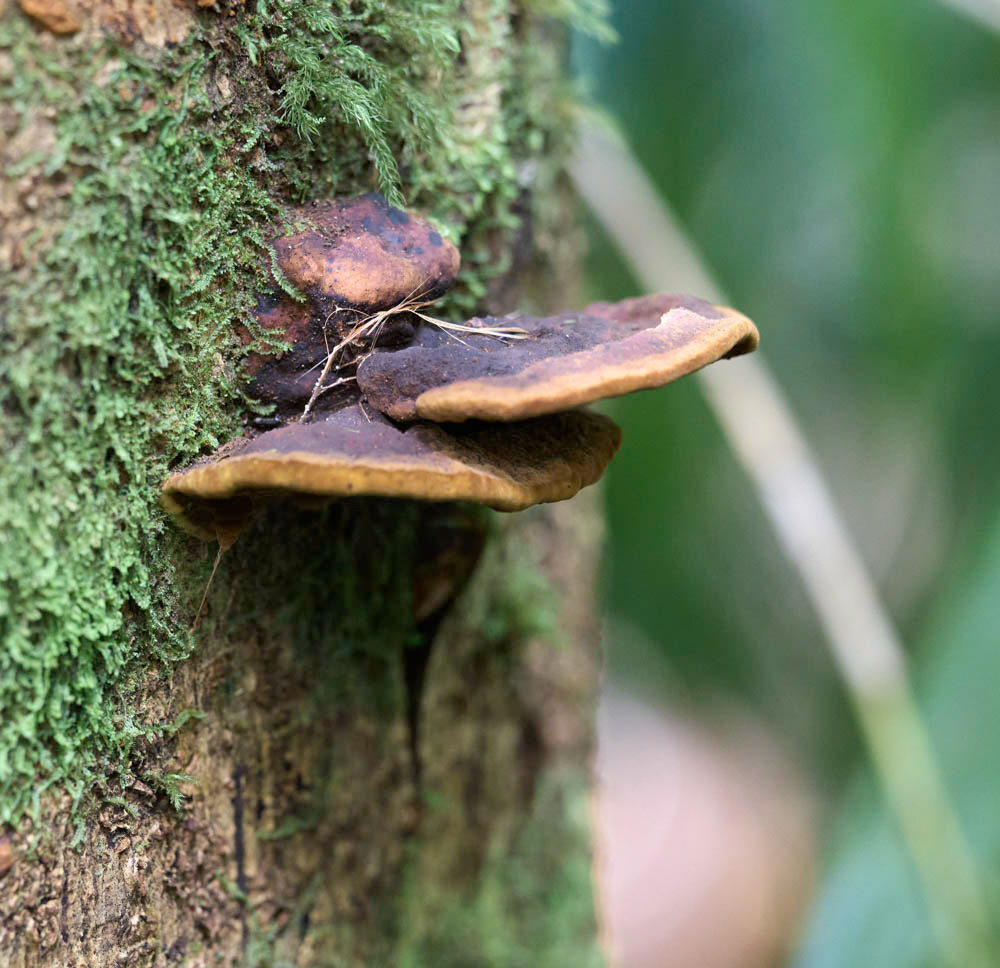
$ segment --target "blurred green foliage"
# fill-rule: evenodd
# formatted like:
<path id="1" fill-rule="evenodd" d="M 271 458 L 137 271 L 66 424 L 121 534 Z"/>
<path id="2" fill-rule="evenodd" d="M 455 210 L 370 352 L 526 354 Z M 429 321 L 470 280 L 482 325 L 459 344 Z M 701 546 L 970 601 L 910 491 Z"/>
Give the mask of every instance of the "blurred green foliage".
<path id="1" fill-rule="evenodd" d="M 997 430 L 1000 394 L 1000 38 L 943 3 L 829 0 L 674 0 L 620 0 L 611 19 L 622 40 L 612 48 L 580 40 L 573 55 L 598 104 L 613 116 L 737 307 L 759 322 L 763 351 L 786 391 L 912 654 L 931 729 L 973 844 L 991 880 L 1000 870 L 1000 711 L 992 695 L 1000 654 L 1000 532 L 996 527 L 1000 466 Z M 863 753 L 815 618 L 692 380 L 614 403 L 614 413 L 625 429 L 624 449 L 608 475 L 611 532 L 608 601 L 620 653 L 640 637 L 658 643 L 669 678 L 693 691 L 735 693 L 765 715 L 795 751 L 836 817 L 815 916 L 798 963 L 803 967 L 932 965 L 922 903 L 880 799 L 863 773 Z M 637 290 L 615 253 L 596 230 L 589 277 L 592 297 L 617 298 Z"/>
<path id="2" fill-rule="evenodd" d="M 972 560 L 956 570 L 920 643 L 921 664 L 918 686 L 928 725 L 934 737 L 947 782 L 955 793 L 964 827 L 988 876 L 987 887 L 995 908 L 1000 898 L 1000 820 L 997 809 L 1000 768 L 1000 713 L 996 701 L 996 684 L 1000 679 L 1000 650 L 997 639 L 998 590 L 1000 586 L 1000 516 L 995 514 Z M 852 787 L 833 829 L 830 869 L 798 964 L 803 968 L 876 965 L 880 968 L 906 968 L 936 965 L 935 949 L 902 845 L 880 805 L 871 777 L 864 770 Z"/>

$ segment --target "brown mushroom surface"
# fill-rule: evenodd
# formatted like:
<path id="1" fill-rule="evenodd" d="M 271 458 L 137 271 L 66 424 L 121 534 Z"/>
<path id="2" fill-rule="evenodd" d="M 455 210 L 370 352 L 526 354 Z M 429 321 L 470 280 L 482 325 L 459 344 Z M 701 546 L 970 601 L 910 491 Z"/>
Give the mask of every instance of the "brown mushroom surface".
<path id="1" fill-rule="evenodd" d="M 377 350 L 358 366 L 357 383 L 367 400 L 394 419 L 458 422 L 470 419 L 509 421 L 553 413 L 610 396 L 662 386 L 711 362 L 753 351 L 759 336 L 752 322 L 733 310 L 681 295 L 659 294 L 611 303 L 595 303 L 580 311 L 543 318 L 518 316 L 471 321 L 470 325 L 521 327 L 529 337 L 514 341 L 463 333 L 460 338 L 432 327 L 422 327 L 411 344 L 400 350 Z"/>
<path id="2" fill-rule="evenodd" d="M 339 497 L 369 495 L 438 501 L 457 500 L 476 502 L 507 512 L 537 504 L 565 499 L 598 480 L 620 444 L 620 429 L 607 418 L 578 410 L 504 426 L 473 423 L 454 428 L 422 423 L 400 429 L 378 413 L 369 414 L 357 403 L 309 423 L 294 424 L 225 446 L 218 456 L 173 475 L 163 484 L 162 504 L 188 532 L 208 540 L 235 537 L 261 504 L 297 496 Z"/>
<path id="3" fill-rule="evenodd" d="M 426 219 L 392 206 L 380 195 L 372 194 L 350 199 L 319 202 L 289 211 L 289 222 L 302 228 L 272 240 L 276 263 L 290 282 L 307 296 L 305 304 L 283 294 L 260 297 L 255 317 L 264 328 L 280 332 L 292 347 L 279 355 L 254 353 L 247 358 L 246 372 L 253 377 L 250 394 L 275 405 L 288 416 L 309 398 L 328 352 L 369 313 L 389 309 L 412 296 L 435 298 L 443 294 L 453 282 L 460 263 L 459 253 Z M 390 321 L 380 334 L 383 343 L 407 341 L 414 330 L 403 314 Z"/>
<path id="4" fill-rule="evenodd" d="M 382 195 L 370 194 L 350 199 L 319 202 L 290 211 L 290 220 L 305 222 L 307 227 L 297 233 L 272 240 L 279 266 L 292 283 L 314 297 L 331 300 L 334 304 L 372 311 L 388 308 L 413 295 L 441 296 L 452 283 L 460 263 L 459 253 L 426 219 L 390 205 Z"/>

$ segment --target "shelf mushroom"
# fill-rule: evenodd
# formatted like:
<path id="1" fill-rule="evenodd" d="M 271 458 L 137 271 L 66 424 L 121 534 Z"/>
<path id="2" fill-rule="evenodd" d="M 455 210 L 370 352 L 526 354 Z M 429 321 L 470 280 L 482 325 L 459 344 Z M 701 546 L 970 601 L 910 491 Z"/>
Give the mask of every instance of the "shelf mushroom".
<path id="1" fill-rule="evenodd" d="M 471 419 L 509 421 L 551 413 L 636 390 L 662 386 L 713 361 L 746 353 L 756 348 L 758 336 L 753 323 L 735 311 L 681 295 L 659 294 L 624 300 L 618 304 L 594 303 L 583 310 L 542 318 L 521 316 L 475 321 L 493 329 L 503 325 L 523 330 L 529 338 L 508 343 L 486 336 L 463 334 L 461 342 L 433 327 L 420 328 L 412 342 L 399 350 L 374 353 L 360 364 L 356 378 L 365 399 L 396 420 L 428 419 L 447 422 Z"/>
<path id="2" fill-rule="evenodd" d="M 352 199 L 323 202 L 290 210 L 287 221 L 297 229 L 272 241 L 276 265 L 286 279 L 306 296 L 305 304 L 282 292 L 258 299 L 257 320 L 266 329 L 277 331 L 291 346 L 279 355 L 251 352 L 245 364 L 251 395 L 276 406 L 277 413 L 287 417 L 300 412 L 311 396 L 328 351 L 356 327 L 358 320 L 393 308 L 418 293 L 425 301 L 441 297 L 453 283 L 460 264 L 459 251 L 425 219 L 389 205 L 381 195 L 371 194 Z M 407 314 L 395 314 L 378 331 L 382 345 L 410 340 L 415 330 Z"/>
<path id="3" fill-rule="evenodd" d="M 759 340 L 754 324 L 733 310 L 684 296 L 659 294 L 542 318 L 518 315 L 447 324 L 419 311 L 447 290 L 458 270 L 459 254 L 425 219 L 389 206 L 381 196 L 369 195 L 293 210 L 290 220 L 303 226 L 272 241 L 277 267 L 307 298 L 303 304 L 287 296 L 261 298 L 257 317 L 264 328 L 278 329 L 291 348 L 276 354 L 250 353 L 247 364 L 251 393 L 274 405 L 281 427 L 241 438 L 168 478 L 161 493 L 164 506 L 188 532 L 228 547 L 260 507 L 277 500 L 376 496 L 477 502 L 506 512 L 568 498 L 599 479 L 620 444 L 620 430 L 608 419 L 575 407 L 607 397 L 664 385 L 711 362 L 752 351 Z"/>
<path id="4" fill-rule="evenodd" d="M 598 480 L 620 444 L 620 429 L 607 417 L 582 411 L 571 411 L 507 425 L 476 423 L 446 427 L 424 421 L 401 427 L 377 412 L 369 413 L 358 403 L 304 423 L 296 423 L 230 444 L 225 455 L 211 459 L 170 477 L 162 489 L 165 507 L 188 532 L 208 540 L 216 539 L 220 528 L 230 532 L 248 524 L 258 506 L 283 498 L 373 495 L 440 501 L 469 501 L 504 511 L 517 511 L 535 504 L 566 499 Z"/>

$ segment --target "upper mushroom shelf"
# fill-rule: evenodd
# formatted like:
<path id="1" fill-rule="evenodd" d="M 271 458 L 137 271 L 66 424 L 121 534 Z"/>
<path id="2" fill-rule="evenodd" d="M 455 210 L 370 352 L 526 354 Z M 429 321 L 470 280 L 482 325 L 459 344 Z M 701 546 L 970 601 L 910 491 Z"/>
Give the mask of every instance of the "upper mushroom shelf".
<path id="1" fill-rule="evenodd" d="M 277 266 L 306 299 L 303 304 L 286 295 L 261 298 L 257 316 L 263 327 L 278 330 L 291 347 L 279 354 L 250 353 L 247 364 L 251 393 L 274 406 L 283 426 L 236 440 L 164 482 L 165 508 L 191 533 L 228 544 L 262 504 L 299 495 L 330 498 L 363 495 L 473 501 L 506 511 L 567 498 L 600 477 L 621 440 L 618 428 L 606 418 L 572 409 L 599 399 L 663 385 L 716 360 L 752 351 L 759 340 L 754 324 L 734 311 L 685 296 L 659 294 L 542 318 L 519 315 L 449 324 L 423 311 L 452 284 L 459 266 L 459 253 L 425 219 L 390 206 L 380 195 L 315 204 L 289 213 L 295 231 L 272 240 Z"/>
<path id="2" fill-rule="evenodd" d="M 495 329 L 502 326 L 516 327 L 528 334 L 526 339 L 508 342 L 488 336 L 462 334 L 460 341 L 446 331 L 423 326 L 406 347 L 374 353 L 358 366 L 357 381 L 365 399 L 396 420 L 428 419 L 442 422 L 467 420 L 510 421 L 551 413 L 636 390 L 659 387 L 720 358 L 741 355 L 757 345 L 757 331 L 749 320 L 733 311 L 684 296 L 661 294 L 626 300 L 617 304 L 595 303 L 580 311 L 543 318 L 521 316 L 469 321 Z"/>

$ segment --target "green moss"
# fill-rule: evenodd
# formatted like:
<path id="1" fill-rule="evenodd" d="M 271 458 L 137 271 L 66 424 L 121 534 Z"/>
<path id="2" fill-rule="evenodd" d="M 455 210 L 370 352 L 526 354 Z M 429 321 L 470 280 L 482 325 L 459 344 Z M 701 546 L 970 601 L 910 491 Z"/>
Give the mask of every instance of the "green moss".
<path id="1" fill-rule="evenodd" d="M 296 968 L 295 963 L 281 958 L 274 952 L 285 936 L 298 931 L 303 917 L 309 910 L 322 884 L 322 875 L 317 875 L 312 879 L 291 911 L 283 926 L 262 924 L 247 895 L 232 881 L 220 873 L 215 876 L 223 890 L 243 908 L 246 921 L 247 935 L 242 964 L 243 968 Z M 189 948 L 189 953 L 195 953 L 195 949 Z"/>
<path id="2" fill-rule="evenodd" d="M 605 962 L 598 946 L 591 877 L 589 828 L 587 816 L 588 782 L 585 776 L 541 776 L 530 818 L 513 842 L 499 833 L 490 844 L 475 892 L 469 897 L 450 898 L 446 909 L 427 913 L 418 878 L 407 881 L 407 903 L 411 909 L 403 925 L 429 925 L 416 934 L 405 935 L 391 963 L 402 968 L 522 968 L 598 968 Z"/>
<path id="3" fill-rule="evenodd" d="M 10 822 L 49 781 L 70 778 L 78 791 L 97 754 L 130 745 L 126 728 L 111 715 L 119 686 L 136 659 L 171 662 L 189 651 L 184 626 L 171 618 L 171 559 L 178 545 L 155 509 L 157 483 L 169 465 L 214 444 L 238 427 L 238 411 L 226 405 L 238 391 L 221 351 L 230 344 L 230 326 L 249 305 L 244 280 L 254 275 L 258 258 L 251 238 L 274 209 L 248 169 L 231 125 L 208 136 L 205 120 L 211 110 L 201 82 L 209 60 L 203 55 L 170 58 L 157 69 L 129 58 L 100 85 L 96 79 L 97 58 L 75 48 L 46 56 L 22 20 L 7 18 L 0 45 L 10 55 L 11 71 L 0 92 L 30 126 L 42 111 L 54 115 L 56 149 L 45 162 L 45 178 L 71 186 L 51 237 L 27 252 L 28 266 L 3 281 L 3 466 L 0 470 L 0 587 L 0 709 L 0 819 Z"/>
<path id="4" fill-rule="evenodd" d="M 281 628 L 290 650 L 271 659 L 275 675 L 302 678 L 310 683 L 312 709 L 304 704 L 300 715 L 308 722 L 315 709 L 327 711 L 338 706 L 347 694 L 360 698 L 372 709 L 388 713 L 404 702 L 394 670 L 401 652 L 414 632 L 412 581 L 422 522 L 443 507 L 402 500 L 360 498 L 321 506 L 306 513 L 291 505 L 275 505 L 224 555 L 209 597 L 205 633 L 210 639 L 251 639 Z"/>
<path id="5" fill-rule="evenodd" d="M 451 105 L 439 79 L 448 73 L 460 51 L 456 30 L 457 0 L 412 0 L 402 3 L 336 0 L 260 0 L 249 16 L 237 22 L 231 32 L 243 46 L 252 64 L 268 69 L 280 86 L 275 118 L 293 134 L 271 153 L 272 163 L 290 179 L 290 195 L 299 201 L 340 191 L 344 167 L 368 168 L 370 158 L 378 188 L 395 203 L 403 204 L 400 169 L 436 158 L 438 166 L 445 161 L 441 148 L 448 135 Z M 309 156 L 309 163 L 302 164 L 303 152 Z"/>
<path id="6" fill-rule="evenodd" d="M 559 596 L 529 549 L 510 541 L 498 541 L 491 546 L 479 568 L 488 580 L 480 583 L 466 606 L 475 619 L 474 625 L 490 648 L 509 642 L 521 643 L 535 637 L 543 637 L 554 643 L 560 643 L 559 614 L 561 605 Z"/>
<path id="7" fill-rule="evenodd" d="M 97 774 L 126 769 L 136 743 L 159 729 L 130 713 L 130 697 L 151 666 L 165 670 L 191 652 L 190 617 L 210 565 L 163 517 L 156 497 L 165 474 L 237 432 L 247 406 L 237 368 L 245 349 L 234 335 L 234 323 L 255 329 L 250 313 L 256 293 L 268 284 L 265 238 L 285 202 L 378 188 L 436 215 L 467 254 L 451 310 L 470 310 L 511 249 L 528 166 L 543 187 L 562 163 L 567 117 L 518 85 L 552 85 L 559 69 L 527 49 L 530 31 L 543 29 L 514 2 L 487 0 L 497 43 L 514 37 L 501 58 L 462 37 L 455 0 L 279 0 L 260 3 L 228 20 L 210 13 L 188 42 L 147 61 L 111 42 L 43 37 L 13 8 L 0 21 L 0 95 L 11 140 L 44 125 L 54 140 L 19 156 L 2 177 L 31 179 L 45 211 L 37 233 L 21 245 L 21 265 L 0 267 L 0 448 L 0 787 L 0 823 L 15 823 L 52 784 L 66 784 L 78 800 Z M 500 84 L 503 92 L 482 133 L 473 137 L 458 104 L 473 69 L 484 86 Z M 573 15 L 578 6 L 559 2 L 548 11 Z"/>

